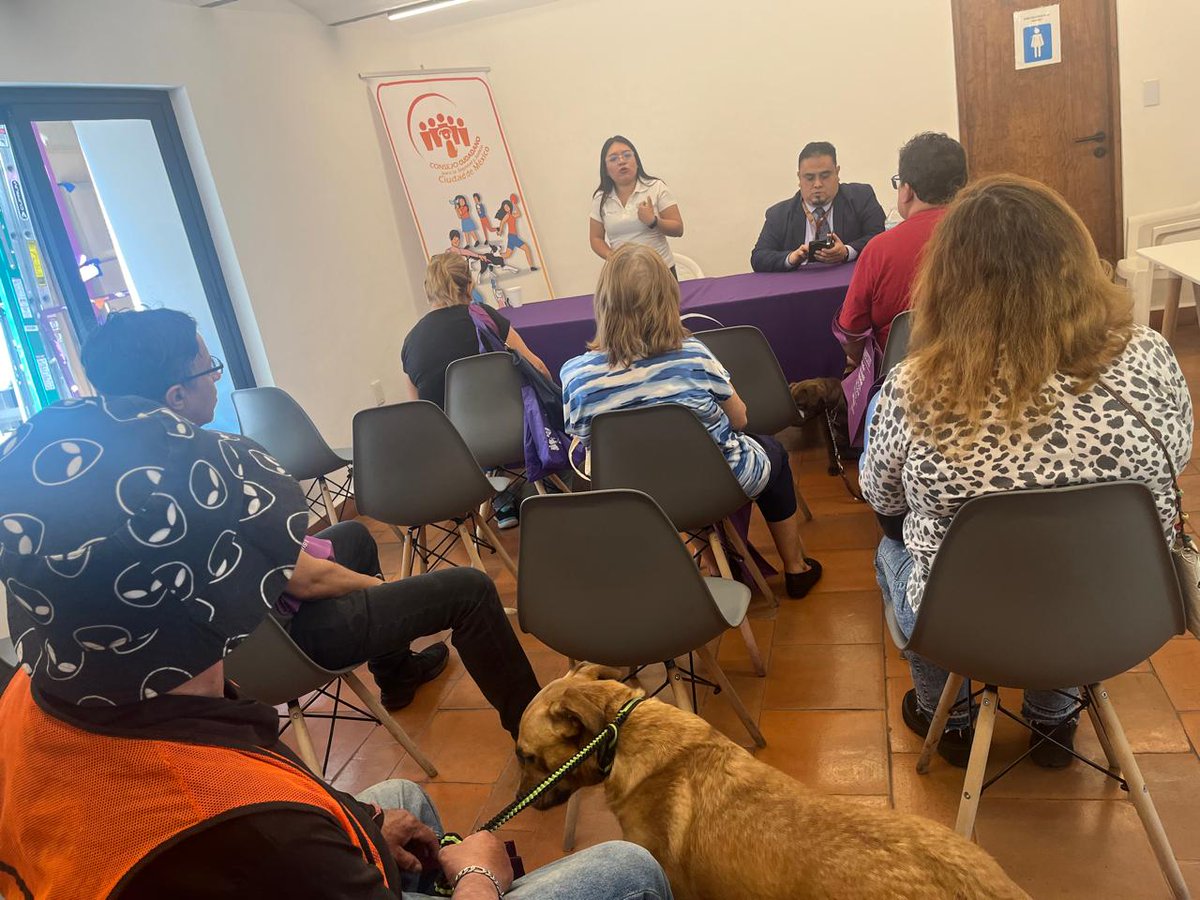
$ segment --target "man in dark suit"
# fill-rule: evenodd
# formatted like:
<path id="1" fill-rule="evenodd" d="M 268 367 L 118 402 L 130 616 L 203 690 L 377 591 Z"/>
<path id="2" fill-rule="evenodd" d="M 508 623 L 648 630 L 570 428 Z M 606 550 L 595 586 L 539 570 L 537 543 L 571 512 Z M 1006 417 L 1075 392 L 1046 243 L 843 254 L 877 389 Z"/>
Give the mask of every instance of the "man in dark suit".
<path id="1" fill-rule="evenodd" d="M 858 183 L 840 183 L 835 147 L 829 142 L 811 142 L 801 150 L 798 164 L 799 190 L 794 197 L 771 206 L 766 212 L 765 223 L 751 255 L 751 265 L 755 272 L 774 272 L 789 271 L 812 261 L 835 264 L 853 260 L 873 236 L 885 231 L 885 214 L 870 185 Z M 827 249 L 818 249 L 809 257 L 809 243 L 817 239 L 830 239 L 833 245 Z"/>

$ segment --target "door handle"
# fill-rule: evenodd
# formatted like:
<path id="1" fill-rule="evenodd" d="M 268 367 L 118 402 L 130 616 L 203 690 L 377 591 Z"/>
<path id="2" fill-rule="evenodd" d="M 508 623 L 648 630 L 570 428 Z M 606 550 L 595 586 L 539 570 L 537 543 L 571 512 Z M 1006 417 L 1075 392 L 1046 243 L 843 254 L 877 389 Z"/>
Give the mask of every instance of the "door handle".
<path id="1" fill-rule="evenodd" d="M 1091 135 L 1084 137 L 1074 139 L 1074 143 L 1080 143 L 1093 142 L 1100 143 L 1106 140 L 1107 136 L 1105 132 L 1101 130 Z"/>

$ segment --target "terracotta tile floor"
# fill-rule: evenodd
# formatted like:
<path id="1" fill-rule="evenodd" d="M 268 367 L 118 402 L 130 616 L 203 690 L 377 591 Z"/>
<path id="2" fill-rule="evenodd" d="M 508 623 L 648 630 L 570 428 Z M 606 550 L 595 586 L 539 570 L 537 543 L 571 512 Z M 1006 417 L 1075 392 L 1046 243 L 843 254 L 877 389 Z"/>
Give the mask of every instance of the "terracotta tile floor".
<path id="1" fill-rule="evenodd" d="M 907 667 L 886 637 L 871 556 L 879 536 L 872 515 L 848 496 L 840 480 L 825 476 L 820 447 L 792 453 L 802 488 L 816 517 L 803 531 L 808 550 L 823 561 L 827 572 L 817 591 L 803 602 L 784 600 L 777 613 L 755 608 L 752 623 L 769 669 L 765 679 L 753 677 L 740 635 L 723 639 L 719 658 L 769 742 L 758 756 L 820 791 L 953 822 L 963 773 L 936 759 L 929 776 L 917 776 L 914 766 L 920 743 L 902 724 L 897 704 L 911 684 Z M 977 838 L 1034 897 L 1166 897 L 1168 893 L 1131 803 L 1114 783 L 1081 764 L 1053 773 L 1024 762 L 986 794 L 979 812 Z M 395 716 L 442 771 L 431 783 L 382 729 L 363 722 L 338 725 L 329 771 L 338 787 L 355 790 L 393 776 L 425 782 L 450 829 L 467 831 L 512 800 L 518 779 L 510 740 L 455 656 L 444 674 L 420 691 L 413 705 Z M 1189 884 L 1200 894 L 1200 643 L 1186 635 L 1169 643 L 1146 663 L 1110 682 L 1114 700 Z M 536 866 L 561 856 L 562 808 L 548 812 L 524 811 L 505 831 L 515 838 L 528 866 Z M 618 825 L 595 790 L 586 793 L 576 843 L 581 847 L 620 836 Z M 1195 397 L 1200 400 L 1200 328 L 1182 325 L 1175 342 Z M 529 635 L 519 635 L 543 684 L 565 671 L 565 661 Z M 736 742 L 750 743 L 724 698 L 706 697 L 701 713 Z M 1016 725 L 1001 718 L 991 758 L 999 765 L 1021 753 L 1026 738 Z M 377 523 L 369 523 L 381 544 L 389 575 L 399 570 L 396 536 Z M 493 556 L 486 561 L 507 605 L 515 601 L 515 583 Z M 1077 740 L 1082 753 L 1099 762 L 1104 757 L 1085 717 Z M 1200 468 L 1192 462 L 1184 486 L 1190 503 L 1200 513 Z M 777 563 L 765 525 L 756 515 L 751 537 Z M 319 749 L 324 746 L 325 723 L 309 720 Z M 503 539 L 515 557 L 519 536 L 512 530 Z M 661 672 L 644 673 L 648 687 Z"/>

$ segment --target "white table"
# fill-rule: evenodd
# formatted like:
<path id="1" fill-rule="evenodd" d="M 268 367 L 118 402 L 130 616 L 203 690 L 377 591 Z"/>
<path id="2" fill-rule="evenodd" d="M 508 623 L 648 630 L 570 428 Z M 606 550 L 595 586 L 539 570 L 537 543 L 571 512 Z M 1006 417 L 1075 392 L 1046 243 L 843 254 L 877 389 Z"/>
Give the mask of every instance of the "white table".
<path id="1" fill-rule="evenodd" d="M 1137 249 L 1137 254 L 1152 263 L 1151 278 L 1153 277 L 1153 266 L 1158 265 L 1172 274 L 1168 287 L 1168 292 L 1165 302 L 1162 334 L 1169 341 L 1173 339 L 1177 319 L 1182 280 L 1186 279 L 1196 285 L 1200 285 L 1200 240 L 1192 240 Z M 1200 323 L 1200 298 L 1198 298 L 1197 317 Z"/>

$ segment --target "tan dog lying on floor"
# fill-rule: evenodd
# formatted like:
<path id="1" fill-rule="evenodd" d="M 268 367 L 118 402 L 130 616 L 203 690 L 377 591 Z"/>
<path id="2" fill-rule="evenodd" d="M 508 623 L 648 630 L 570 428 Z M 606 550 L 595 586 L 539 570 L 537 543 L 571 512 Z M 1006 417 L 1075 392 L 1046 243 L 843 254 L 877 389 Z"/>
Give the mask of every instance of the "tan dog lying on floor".
<path id="1" fill-rule="evenodd" d="M 560 804 L 579 788 L 603 782 L 607 803 L 622 825 L 624 838 L 647 848 L 663 866 L 677 900 L 797 900 L 801 898 L 956 898 L 1028 898 L 984 850 L 934 821 L 816 794 L 775 768 L 759 761 L 697 716 L 653 699 L 636 706 L 621 729 L 611 773 L 604 779 L 594 755 L 533 804 L 541 810 Z M 531 789 L 565 762 L 613 720 L 624 703 L 643 692 L 609 678 L 619 673 L 587 664 L 544 687 L 523 714 L 517 749 L 522 768 L 521 794 Z"/>

